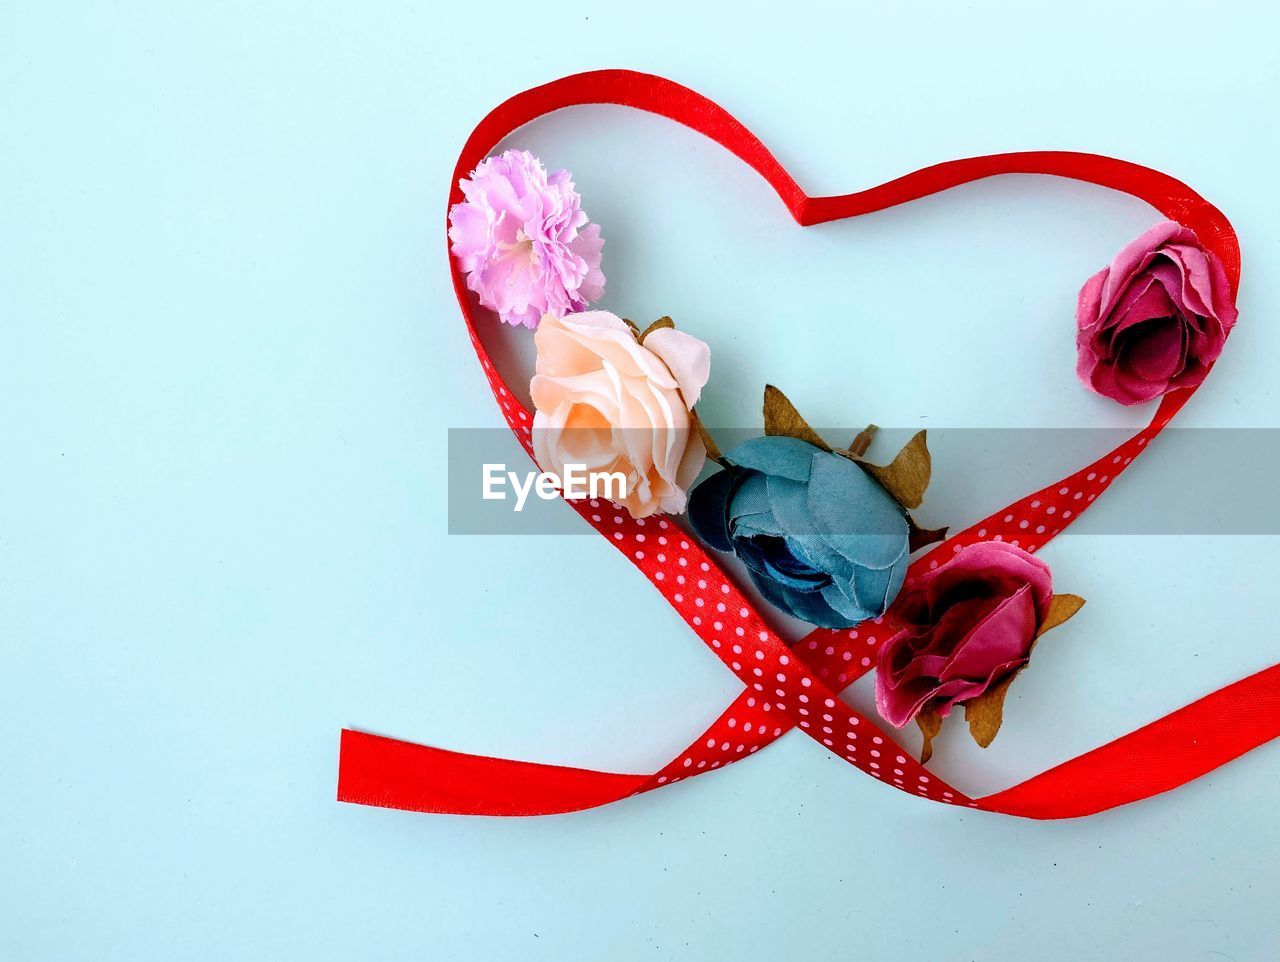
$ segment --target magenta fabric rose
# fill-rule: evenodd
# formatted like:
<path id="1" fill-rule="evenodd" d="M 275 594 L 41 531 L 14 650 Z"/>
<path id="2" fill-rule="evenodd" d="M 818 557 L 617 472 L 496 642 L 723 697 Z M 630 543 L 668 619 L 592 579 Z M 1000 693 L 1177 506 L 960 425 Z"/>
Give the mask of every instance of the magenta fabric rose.
<path id="1" fill-rule="evenodd" d="M 1219 354 L 1238 316 L 1223 265 L 1200 244 L 1194 232 L 1170 220 L 1155 226 L 1120 250 L 1110 265 L 1089 279 L 1080 291 L 1077 312 L 1078 377 L 1090 390 L 1129 406 L 1148 401 L 1171 391 L 1198 386 Z"/>
<path id="2" fill-rule="evenodd" d="M 1049 567 L 1024 550 L 1003 542 L 982 542 L 962 548 L 951 560 L 917 578 L 902 591 L 889 614 L 902 626 L 879 651 L 875 687 L 878 711 L 889 723 L 901 727 L 923 712 L 945 719 L 955 705 L 977 698 L 1025 666 L 1033 644 L 1049 612 L 1053 596 Z"/>

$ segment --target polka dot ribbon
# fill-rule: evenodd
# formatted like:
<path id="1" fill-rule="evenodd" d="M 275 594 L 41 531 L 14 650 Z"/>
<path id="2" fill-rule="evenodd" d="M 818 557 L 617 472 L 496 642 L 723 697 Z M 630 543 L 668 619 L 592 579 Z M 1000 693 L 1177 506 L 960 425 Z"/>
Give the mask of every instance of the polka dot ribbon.
<path id="1" fill-rule="evenodd" d="M 928 772 L 874 722 L 841 700 L 840 692 L 870 670 L 893 626 L 880 618 L 847 630 L 817 629 L 793 646 L 786 645 L 696 540 L 668 518 L 634 519 L 610 503 L 591 499 L 570 505 L 646 577 L 703 642 L 743 684 L 743 690 L 706 731 L 662 769 L 650 774 L 620 774 L 463 754 L 351 730 L 342 731 L 338 796 L 343 801 L 428 812 L 499 815 L 551 814 L 592 807 L 682 781 L 744 759 L 794 728 L 885 785 L 931 801 L 1032 818 L 1061 818 L 1090 814 L 1174 788 L 1280 734 L 1280 665 L 1255 674 L 1140 729 L 997 794 L 973 799 Z M 853 194 L 809 198 L 756 137 L 716 103 L 669 80 L 630 71 L 604 70 L 571 76 L 515 95 L 484 118 L 465 144 L 453 176 L 450 205 L 463 199 L 457 184 L 509 133 L 543 114 L 574 105 L 604 103 L 628 106 L 667 117 L 712 138 L 747 163 L 771 185 L 797 223 L 805 226 L 880 210 L 972 181 L 1001 174 L 1034 173 L 1072 178 L 1130 193 L 1193 230 L 1225 266 L 1234 293 L 1239 281 L 1240 255 L 1235 234 L 1224 215 L 1184 184 L 1160 172 L 1108 157 L 1070 152 L 1042 151 L 999 154 L 945 162 Z M 910 566 L 909 579 L 977 540 L 1004 540 L 1034 553 L 1080 516 L 1148 446 L 1194 393 L 1186 389 L 1164 397 L 1149 425 L 1092 464 L 1015 502 L 936 546 Z M 530 456 L 532 417 L 500 377 L 476 333 L 475 306 L 452 259 L 453 282 L 473 346 L 507 423 Z"/>

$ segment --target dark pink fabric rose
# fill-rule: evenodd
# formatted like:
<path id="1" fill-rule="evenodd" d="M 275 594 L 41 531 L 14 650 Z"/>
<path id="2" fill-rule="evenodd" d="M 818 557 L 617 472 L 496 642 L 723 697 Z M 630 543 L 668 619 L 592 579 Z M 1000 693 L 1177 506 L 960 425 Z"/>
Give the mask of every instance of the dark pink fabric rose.
<path id="1" fill-rule="evenodd" d="M 1110 265 L 1089 279 L 1080 291 L 1077 312 L 1078 377 L 1092 391 L 1127 405 L 1145 402 L 1173 390 L 1194 387 L 1203 380 L 1210 365 L 1219 357 L 1226 337 L 1238 317 L 1223 264 L 1201 246 L 1194 232 L 1170 220 L 1151 228 L 1120 251 Z"/>
<path id="2" fill-rule="evenodd" d="M 968 545 L 947 562 L 921 576 L 902 590 L 890 613 L 902 626 L 879 651 L 876 678 L 876 703 L 881 716 L 900 728 L 925 710 L 945 719 L 955 705 L 979 697 L 1026 665 L 1040 627 L 1047 615 L 1053 598 L 1051 573 L 1047 565 L 1025 551 L 1002 541 Z"/>

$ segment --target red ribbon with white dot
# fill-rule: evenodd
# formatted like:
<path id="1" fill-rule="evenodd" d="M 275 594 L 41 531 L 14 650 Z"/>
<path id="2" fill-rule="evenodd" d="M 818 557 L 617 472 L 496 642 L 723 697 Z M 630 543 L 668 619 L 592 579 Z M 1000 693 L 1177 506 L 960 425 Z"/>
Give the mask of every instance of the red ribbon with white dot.
<path id="1" fill-rule="evenodd" d="M 569 503 L 639 569 L 745 688 L 706 731 L 665 767 L 651 774 L 619 774 L 463 754 L 350 730 L 342 731 L 338 799 L 349 802 L 429 812 L 498 815 L 552 814 L 597 806 L 716 769 L 751 755 L 794 728 L 884 784 L 932 801 L 1033 818 L 1085 816 L 1182 785 L 1280 734 L 1280 664 L 1250 676 L 1121 738 L 994 795 L 972 799 L 929 773 L 871 720 L 841 700 L 838 693 L 869 670 L 893 627 L 880 618 L 847 630 L 817 629 L 792 647 L 785 644 L 692 536 L 666 518 L 635 519 L 604 501 Z M 628 106 L 670 118 L 712 138 L 749 164 L 770 184 L 802 227 L 880 210 L 975 180 L 1007 173 L 1047 174 L 1081 180 L 1129 193 L 1190 228 L 1223 263 L 1234 293 L 1239 281 L 1240 257 L 1236 236 L 1225 216 L 1186 185 L 1158 171 L 1099 155 L 1051 151 L 997 154 L 940 163 L 855 194 L 809 198 L 756 137 L 716 103 L 664 78 L 623 70 L 605 70 L 571 76 L 516 95 L 491 112 L 468 138 L 454 172 L 449 205 L 462 200 L 458 184 L 506 135 L 543 114 L 569 106 L 604 103 Z M 908 579 L 976 540 L 1005 540 L 1033 553 L 1071 524 L 1158 435 L 1194 392 L 1188 389 L 1165 396 L 1148 426 L 1093 463 L 949 538 L 912 564 Z M 456 264 L 450 260 L 455 288 L 473 345 L 505 419 L 531 457 L 531 416 L 503 382 L 476 334 L 475 307 Z"/>

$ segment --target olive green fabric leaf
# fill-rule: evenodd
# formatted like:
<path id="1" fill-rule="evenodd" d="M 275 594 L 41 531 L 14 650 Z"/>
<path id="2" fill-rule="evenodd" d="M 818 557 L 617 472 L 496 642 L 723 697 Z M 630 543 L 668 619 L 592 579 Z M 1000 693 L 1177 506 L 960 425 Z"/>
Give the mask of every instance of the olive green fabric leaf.
<path id="1" fill-rule="evenodd" d="M 639 342 L 643 343 L 646 337 L 655 330 L 664 329 L 674 329 L 675 325 L 672 319 L 668 316 L 663 316 L 653 322 L 641 332 L 639 332 L 637 337 Z"/>
<path id="2" fill-rule="evenodd" d="M 964 703 L 965 715 L 972 738 L 982 748 L 988 747 L 997 735 L 1002 723 L 1003 705 L 1008 691 L 1013 681 L 1020 672 L 1015 672 L 1002 682 L 992 687 L 979 696 Z"/>
<path id="3" fill-rule="evenodd" d="M 927 546 L 945 540 L 949 527 L 945 526 L 935 529 L 928 529 L 918 526 L 910 514 L 907 514 L 909 554 Z"/>
<path id="4" fill-rule="evenodd" d="M 764 393 L 763 408 L 763 418 L 766 435 L 791 437 L 811 444 L 828 453 L 833 449 L 811 428 L 795 407 L 782 391 L 772 385 L 766 385 Z"/>
<path id="5" fill-rule="evenodd" d="M 690 416 L 694 427 L 705 448 L 707 456 L 718 463 L 724 464 L 722 453 L 703 422 L 695 410 L 690 410 Z"/>
<path id="6" fill-rule="evenodd" d="M 923 736 L 923 741 L 920 760 L 921 764 L 927 763 L 933 755 L 932 743 L 934 738 L 939 734 L 943 719 L 935 710 L 926 709 L 918 713 L 915 720 Z"/>
<path id="7" fill-rule="evenodd" d="M 1085 599 L 1077 595 L 1071 594 L 1054 594 L 1051 599 L 1045 616 L 1038 627 L 1037 638 L 1064 623 L 1076 614 L 1085 605 Z"/>
<path id="8" fill-rule="evenodd" d="M 899 452 L 890 464 L 882 467 L 862 461 L 861 466 L 885 488 L 904 508 L 911 509 L 919 507 L 929 484 L 931 473 L 931 457 L 927 448 L 926 431 L 922 430 L 915 435 Z"/>

